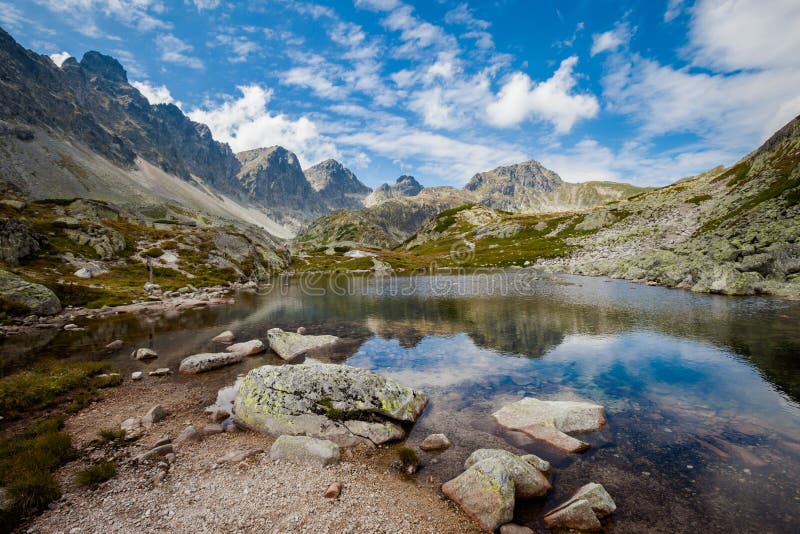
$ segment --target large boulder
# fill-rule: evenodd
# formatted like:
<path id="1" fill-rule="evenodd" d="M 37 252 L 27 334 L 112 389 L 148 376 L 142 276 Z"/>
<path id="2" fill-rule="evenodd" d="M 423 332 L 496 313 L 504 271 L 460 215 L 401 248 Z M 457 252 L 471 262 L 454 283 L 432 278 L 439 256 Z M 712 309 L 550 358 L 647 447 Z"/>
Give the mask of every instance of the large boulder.
<path id="1" fill-rule="evenodd" d="M 599 429 L 606 421 L 603 406 L 587 402 L 569 401 L 544 401 L 529 396 L 496 411 L 493 416 L 502 427 L 523 433 L 534 439 L 545 441 L 555 447 L 568 452 L 579 452 L 588 448 L 588 444 L 568 435 L 567 432 L 583 433 Z"/>
<path id="2" fill-rule="evenodd" d="M 548 528 L 569 529 L 589 531 L 597 531 L 602 530 L 601 519 L 611 514 L 616 510 L 616 506 L 612 498 L 601 484 L 594 483 L 588 483 L 577 490 L 572 497 L 545 515 L 544 522 Z"/>
<path id="3" fill-rule="evenodd" d="M 340 451 L 339 446 L 328 440 L 321 439 L 305 436 L 297 436 L 281 435 L 273 444 L 270 450 L 270 458 L 274 460 L 283 459 L 296 463 L 313 463 L 325 466 L 338 463 L 340 459 Z"/>
<path id="4" fill-rule="evenodd" d="M 30 314 L 41 315 L 51 315 L 61 311 L 61 304 L 57 296 L 49 289 L 42 285 L 30 282 L 7 271 L 0 270 L 0 310 L 12 314 L 26 315 Z"/>
<path id="5" fill-rule="evenodd" d="M 506 470 L 515 483 L 515 497 L 523 499 L 545 496 L 551 490 L 551 485 L 545 476 L 530 463 L 521 457 L 500 449 L 478 449 L 472 453 L 463 466 L 467 469 L 478 463 L 489 458 L 496 458 L 504 465 Z"/>
<path id="6" fill-rule="evenodd" d="M 311 350 L 329 345 L 338 341 L 338 337 L 330 335 L 304 335 L 292 332 L 286 332 L 278 328 L 273 328 L 268 331 L 268 341 L 271 349 L 283 359 L 289 361 Z"/>
<path id="7" fill-rule="evenodd" d="M 365 369 L 333 364 L 264 366 L 251 370 L 242 381 L 234 403 L 234 414 L 237 421 L 244 426 L 276 436 L 284 434 L 313 436 L 332 440 L 344 446 L 367 442 L 376 444 L 404 437 L 405 433 L 397 422 L 414 422 L 427 404 L 427 398 L 424 394 Z"/>
<path id="8" fill-rule="evenodd" d="M 505 462 L 499 457 L 491 457 L 483 460 L 473 465 L 457 477 L 443 484 L 442 491 L 449 498 L 455 502 L 487 532 L 493 532 L 502 525 L 508 523 L 513 519 L 515 503 L 515 482 L 506 468 Z"/>
<path id="9" fill-rule="evenodd" d="M 0 218 L 0 261 L 15 265 L 23 258 L 39 250 L 45 241 L 45 239 L 34 231 L 33 227 L 29 222 L 22 220 L 10 218 Z"/>
<path id="10" fill-rule="evenodd" d="M 193 355 L 185 358 L 181 362 L 179 368 L 179 372 L 185 374 L 195 374 L 208 371 L 236 363 L 241 362 L 244 358 L 244 354 L 236 352 L 223 352 L 221 353 L 205 353 Z"/>

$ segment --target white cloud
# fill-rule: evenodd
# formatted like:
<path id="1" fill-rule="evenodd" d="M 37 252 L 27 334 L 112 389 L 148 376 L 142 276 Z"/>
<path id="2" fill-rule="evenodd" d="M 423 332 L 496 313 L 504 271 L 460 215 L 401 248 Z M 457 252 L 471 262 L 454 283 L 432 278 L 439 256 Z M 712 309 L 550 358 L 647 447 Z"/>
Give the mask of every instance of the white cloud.
<path id="1" fill-rule="evenodd" d="M 280 145 L 296 153 L 303 167 L 327 158 L 339 158 L 340 154 L 335 144 L 320 134 L 316 123 L 305 116 L 294 120 L 283 114 L 273 114 L 267 109 L 272 95 L 272 91 L 254 84 L 237 87 L 242 94 L 239 99 L 227 98 L 219 104 L 207 104 L 204 109 L 194 109 L 188 114 L 191 119 L 208 125 L 216 139 L 230 144 L 233 150 L 237 152 L 266 146 Z"/>
<path id="2" fill-rule="evenodd" d="M 231 63 L 239 63 L 247 61 L 248 56 L 259 51 L 261 46 L 244 36 L 239 35 L 221 34 L 216 36 L 216 43 L 227 46 L 233 54 L 228 58 Z"/>
<path id="3" fill-rule="evenodd" d="M 613 51 L 624 45 L 627 45 L 631 36 L 631 31 L 627 24 L 622 23 L 618 23 L 613 30 L 608 31 L 598 34 L 593 34 L 593 43 L 591 48 L 590 55 L 593 56 L 605 51 Z"/>
<path id="4" fill-rule="evenodd" d="M 296 67 L 284 72 L 281 78 L 281 84 L 292 85 L 309 88 L 319 97 L 331 99 L 339 99 L 344 97 L 346 93 L 342 87 L 336 85 L 326 77 L 325 73 L 318 70 L 313 67 Z"/>
<path id="5" fill-rule="evenodd" d="M 131 85 L 137 89 L 152 105 L 159 104 L 173 104 L 180 108 L 182 104 L 181 102 L 174 99 L 169 90 L 165 85 L 156 86 L 145 80 L 146 81 L 132 81 Z"/>
<path id="6" fill-rule="evenodd" d="M 740 69 L 795 68 L 800 67 L 800 3 L 796 0 L 701 0 L 691 9 L 690 37 L 694 54 L 694 64 L 726 71 L 736 71 Z"/>
<path id="7" fill-rule="evenodd" d="M 5 27 L 10 28 L 17 28 L 22 24 L 27 22 L 25 17 L 19 9 L 13 5 L 5 2 L 0 2 L 0 24 Z"/>
<path id="8" fill-rule="evenodd" d="M 221 0 L 192 0 L 194 4 L 198 11 L 216 9 L 219 5 Z"/>
<path id="9" fill-rule="evenodd" d="M 457 7 L 446 13 L 445 18 L 445 22 L 452 24 L 459 24 L 467 26 L 471 28 L 485 30 L 491 25 L 488 21 L 478 19 L 474 16 L 472 11 L 466 3 L 460 3 Z"/>
<path id="10" fill-rule="evenodd" d="M 355 0 L 355 5 L 362 8 L 369 9 L 375 11 L 388 11 L 396 8 L 402 4 L 399 0 Z"/>
<path id="11" fill-rule="evenodd" d="M 487 122 L 498 127 L 507 127 L 516 125 L 530 117 L 534 117 L 552 123 L 558 133 L 567 133 L 578 120 L 595 117 L 598 112 L 599 105 L 595 95 L 574 92 L 576 81 L 573 70 L 578 60 L 577 56 L 572 56 L 562 61 L 557 71 L 546 81 L 535 84 L 527 74 L 520 72 L 514 73 L 501 89 L 496 99 L 487 106 Z"/>
<path id="12" fill-rule="evenodd" d="M 429 23 L 418 18 L 413 15 L 413 7 L 406 5 L 401 5 L 392 11 L 383 19 L 382 23 L 387 29 L 400 32 L 400 39 L 404 43 L 394 51 L 399 56 L 417 56 L 422 50 L 434 47 L 441 49 L 457 49 L 457 44 L 455 39 L 444 31 L 442 27 Z"/>
<path id="13" fill-rule="evenodd" d="M 34 0 L 38 3 L 59 14 L 66 16 L 71 25 L 78 31 L 87 36 L 94 37 L 111 37 L 102 33 L 94 17 L 100 14 L 142 31 L 151 31 L 157 29 L 168 29 L 172 27 L 171 23 L 158 18 L 165 10 L 162 0 L 77 0 L 73 1 L 57 0 Z"/>
<path id="14" fill-rule="evenodd" d="M 193 51 L 193 47 L 171 34 L 158 35 L 156 39 L 156 44 L 160 51 L 162 60 L 195 69 L 204 69 L 203 63 L 200 59 L 188 54 Z"/>
<path id="15" fill-rule="evenodd" d="M 683 12 L 685 0 L 669 0 L 663 19 L 666 23 L 672 22 L 676 18 Z"/>
<path id="16" fill-rule="evenodd" d="M 57 66 L 61 67 L 64 61 L 70 57 L 73 57 L 67 51 L 61 51 L 63 52 L 49 54 L 49 56 L 52 60 Z"/>

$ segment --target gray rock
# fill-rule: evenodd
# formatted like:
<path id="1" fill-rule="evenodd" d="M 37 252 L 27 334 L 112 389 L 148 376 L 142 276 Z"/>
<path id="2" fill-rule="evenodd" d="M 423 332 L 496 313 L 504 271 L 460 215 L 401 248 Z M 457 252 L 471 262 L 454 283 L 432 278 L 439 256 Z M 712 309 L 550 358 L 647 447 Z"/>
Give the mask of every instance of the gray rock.
<path id="1" fill-rule="evenodd" d="M 152 407 L 142 419 L 142 426 L 149 427 L 165 419 L 167 413 L 165 409 L 159 404 Z"/>
<path id="2" fill-rule="evenodd" d="M 487 532 L 493 532 L 502 525 L 510 522 L 513 518 L 515 503 L 515 484 L 501 458 L 492 456 L 475 464 L 457 477 L 443 484 L 442 491 L 449 498 L 455 502 Z"/>
<path id="3" fill-rule="evenodd" d="M 75 271 L 74 276 L 75 276 L 82 279 L 88 279 L 92 278 L 92 274 L 90 270 L 84 267 Z"/>
<path id="4" fill-rule="evenodd" d="M 131 353 L 131 357 L 136 360 L 140 360 L 153 359 L 158 357 L 158 354 L 153 350 L 149 348 L 138 348 Z"/>
<path id="5" fill-rule="evenodd" d="M 535 467 L 518 456 L 500 449 L 478 449 L 472 453 L 463 466 L 468 469 L 474 465 L 489 458 L 495 459 L 502 464 L 515 484 L 515 497 L 523 499 L 545 496 L 551 490 L 551 485 L 545 476 Z"/>
<path id="6" fill-rule="evenodd" d="M 148 373 L 149 376 L 166 376 L 172 374 L 172 371 L 168 368 L 159 368 L 155 370 Z"/>
<path id="7" fill-rule="evenodd" d="M 572 497 L 545 515 L 544 522 L 548 528 L 564 528 L 589 531 L 597 531 L 602 530 L 601 519 L 611 514 L 617 509 L 613 500 L 601 484 L 589 483 L 578 489 Z"/>
<path id="8" fill-rule="evenodd" d="M 225 350 L 228 352 L 240 353 L 245 356 L 250 356 L 266 352 L 267 347 L 261 340 L 255 339 L 246 342 L 236 343 L 228 346 Z"/>
<path id="9" fill-rule="evenodd" d="M 339 446 L 329 440 L 319 439 L 307 436 L 297 436 L 281 435 L 273 444 L 270 450 L 270 458 L 274 460 L 283 459 L 296 463 L 313 463 L 323 466 L 332 465 L 338 463 L 340 459 L 340 451 Z"/>
<path id="10" fill-rule="evenodd" d="M 251 457 L 255 456 L 264 452 L 264 449 L 248 449 L 246 450 L 238 450 L 230 451 L 215 461 L 218 463 L 232 463 L 237 464 Z"/>
<path id="11" fill-rule="evenodd" d="M 22 220 L 10 218 L 0 218 L 0 260 L 9 264 L 16 265 L 20 259 L 24 258 L 40 250 L 42 246 L 46 241 L 44 237 L 35 232 L 34 228 L 29 222 Z"/>
<path id="12" fill-rule="evenodd" d="M 589 445 L 566 434 L 568 432 L 588 432 L 602 427 L 606 422 L 604 410 L 602 406 L 586 402 L 566 401 L 543 401 L 529 396 L 496 411 L 493 416 L 500 425 L 507 429 L 522 432 L 532 438 L 545 441 L 558 448 L 570 452 L 578 452 L 586 449 Z"/>
<path id="13" fill-rule="evenodd" d="M 25 202 L 17 200 L 9 199 L 0 199 L 0 205 L 8 206 L 19 211 L 23 210 L 28 206 Z"/>
<path id="14" fill-rule="evenodd" d="M 202 430 L 202 434 L 204 437 L 217 434 L 221 434 L 224 430 L 221 424 L 217 423 L 213 423 L 205 426 Z"/>
<path id="15" fill-rule="evenodd" d="M 221 353 L 206 353 L 193 355 L 183 359 L 180 364 L 179 372 L 185 374 L 195 374 L 208 371 L 236 363 L 241 362 L 244 358 L 243 353 L 232 353 L 225 352 Z"/>
<path id="16" fill-rule="evenodd" d="M 500 534 L 534 534 L 533 530 L 525 526 L 518 525 L 513 523 L 509 523 L 500 527 Z"/>
<path id="17" fill-rule="evenodd" d="M 306 335 L 290 332 L 286 332 L 278 328 L 268 330 L 268 340 L 270 348 L 284 360 L 291 360 L 310 350 L 326 346 L 337 342 L 339 338 L 331 335 L 324 335 L 316 336 Z"/>
<path id="18" fill-rule="evenodd" d="M 111 351 L 119 350 L 120 349 L 124 346 L 124 342 L 121 340 L 114 340 L 106 345 L 105 349 Z"/>
<path id="19" fill-rule="evenodd" d="M 276 436 L 284 434 L 313 436 L 332 440 L 344 446 L 367 442 L 376 444 L 404 437 L 404 432 L 395 421 L 415 421 L 427 403 L 427 397 L 422 393 L 385 378 L 369 370 L 334 364 L 264 366 L 251 370 L 242 381 L 234 402 L 235 420 L 244 426 Z"/>
<path id="20" fill-rule="evenodd" d="M 76 229 L 80 228 L 81 224 L 79 220 L 73 217 L 63 216 L 65 217 L 59 217 L 52 221 L 52 224 L 54 227 L 70 229 Z"/>
<path id="21" fill-rule="evenodd" d="M 547 461 L 535 455 L 532 454 L 520 455 L 519 458 L 527 462 L 541 472 L 546 474 L 550 472 L 551 468 L 551 464 Z"/>
<path id="22" fill-rule="evenodd" d="M 444 450 L 450 447 L 451 443 L 447 437 L 443 434 L 439 433 L 440 434 L 432 434 L 428 436 L 424 439 L 420 445 L 420 449 L 427 451 L 440 450 Z"/>
<path id="23" fill-rule="evenodd" d="M 141 418 L 137 417 L 133 417 L 127 419 L 120 424 L 120 429 L 125 431 L 125 439 L 133 439 L 137 438 L 141 436 L 143 431 L 142 426 L 142 422 Z"/>
<path id="24" fill-rule="evenodd" d="M 137 381 L 142 379 L 143 377 L 143 372 L 139 371 L 134 371 L 136 372 L 132 372 L 131 377 L 132 380 Z"/>
<path id="25" fill-rule="evenodd" d="M 227 330 L 212 338 L 212 342 L 228 343 L 232 342 L 236 339 L 234 333 L 229 330 Z"/>
<path id="26" fill-rule="evenodd" d="M 42 285 L 30 282 L 5 270 L 0 269 L 0 301 L 4 302 L 4 307 L 12 313 L 17 312 L 22 315 L 34 314 L 39 315 L 51 315 L 61 311 L 61 304 L 54 292 Z"/>
<path id="27" fill-rule="evenodd" d="M 133 458 L 133 463 L 139 463 L 143 461 L 159 457 L 163 457 L 169 454 L 174 453 L 173 445 L 169 443 L 163 445 L 157 446 L 144 453 L 137 456 Z"/>
<path id="28" fill-rule="evenodd" d="M 174 443 L 179 446 L 187 443 L 198 442 L 202 440 L 202 436 L 193 425 L 189 425 L 181 432 L 175 440 Z"/>

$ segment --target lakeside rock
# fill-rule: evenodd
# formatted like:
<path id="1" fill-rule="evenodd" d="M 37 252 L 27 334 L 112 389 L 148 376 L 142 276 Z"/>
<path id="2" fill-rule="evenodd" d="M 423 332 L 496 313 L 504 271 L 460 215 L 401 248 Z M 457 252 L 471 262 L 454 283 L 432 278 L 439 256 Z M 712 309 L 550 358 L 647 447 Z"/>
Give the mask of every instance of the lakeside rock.
<path id="1" fill-rule="evenodd" d="M 158 354 L 154 350 L 147 348 L 138 348 L 131 353 L 131 357 L 136 360 L 141 360 L 154 359 L 158 357 Z"/>
<path id="2" fill-rule="evenodd" d="M 515 497 L 525 499 L 545 496 L 551 490 L 551 486 L 545 475 L 521 457 L 500 449 L 478 449 L 471 454 L 464 464 L 466 470 L 476 464 L 490 458 L 498 459 L 514 482 L 515 488 Z"/>
<path id="3" fill-rule="evenodd" d="M 288 361 L 297 357 L 310 350 L 332 344 L 338 341 L 338 337 L 330 335 L 306 335 L 290 332 L 286 332 L 278 328 L 273 328 L 268 331 L 268 340 L 270 348 L 279 356 L 283 359 Z"/>
<path id="4" fill-rule="evenodd" d="M 491 457 L 483 460 L 473 465 L 457 477 L 443 484 L 442 491 L 450 499 L 457 503 L 465 513 L 475 520 L 482 529 L 488 532 L 493 532 L 502 525 L 510 522 L 513 518 L 515 503 L 515 485 L 502 459 L 498 457 Z"/>
<path id="5" fill-rule="evenodd" d="M 340 458 L 340 451 L 339 446 L 329 440 L 315 438 L 307 436 L 299 436 L 281 435 L 273 444 L 270 450 L 270 458 L 274 460 L 283 459 L 296 463 L 314 463 L 323 466 L 332 465 L 338 463 Z"/>
<path id="6" fill-rule="evenodd" d="M 606 423 L 604 408 L 599 405 L 586 402 L 568 401 L 543 401 L 530 396 L 502 408 L 492 415 L 503 428 L 521 432 L 536 440 L 542 440 L 559 449 L 569 452 L 579 452 L 590 448 L 588 444 L 566 434 L 568 432 L 589 432 L 600 428 Z"/>
<path id="7" fill-rule="evenodd" d="M 234 403 L 235 420 L 244 426 L 273 435 L 305 435 L 332 440 L 344 447 L 366 442 L 376 444 L 404 437 L 405 432 L 396 422 L 414 422 L 427 404 L 427 398 L 424 394 L 368 370 L 333 364 L 312 365 L 264 366 L 251 370 L 242 381 Z"/>
<path id="8" fill-rule="evenodd" d="M 451 446 L 451 443 L 447 437 L 443 434 L 431 434 L 424 439 L 420 445 L 420 449 L 426 451 L 445 450 Z"/>
<path id="9" fill-rule="evenodd" d="M 237 343 L 228 346 L 225 350 L 228 352 L 240 353 L 244 356 L 251 356 L 265 352 L 267 349 L 266 345 L 261 340 L 256 339 L 245 342 Z"/>
<path id="10" fill-rule="evenodd" d="M 62 310 L 61 304 L 54 292 L 45 286 L 28 281 L 10 272 L 0 269 L 0 300 L 4 302 L 4 307 L 15 314 L 26 315 L 54 315 Z"/>
<path id="11" fill-rule="evenodd" d="M 181 361 L 179 368 L 179 372 L 183 374 L 197 374 L 240 362 L 244 359 L 244 354 L 236 352 L 223 352 L 221 353 L 205 353 L 193 355 L 185 358 Z"/>
<path id="12" fill-rule="evenodd" d="M 545 515 L 543 519 L 546 526 L 552 529 L 556 528 L 589 531 L 602 531 L 601 519 L 613 513 L 616 509 L 616 505 L 611 497 L 602 485 L 595 483 L 589 483 L 578 489 L 572 497 Z"/>
<path id="13" fill-rule="evenodd" d="M 212 339 L 213 342 L 226 343 L 232 343 L 235 339 L 235 335 L 229 329 L 219 334 Z"/>
<path id="14" fill-rule="evenodd" d="M 113 351 L 121 349 L 124 345 L 124 341 L 117 339 L 107 344 L 105 348 L 106 350 Z"/>

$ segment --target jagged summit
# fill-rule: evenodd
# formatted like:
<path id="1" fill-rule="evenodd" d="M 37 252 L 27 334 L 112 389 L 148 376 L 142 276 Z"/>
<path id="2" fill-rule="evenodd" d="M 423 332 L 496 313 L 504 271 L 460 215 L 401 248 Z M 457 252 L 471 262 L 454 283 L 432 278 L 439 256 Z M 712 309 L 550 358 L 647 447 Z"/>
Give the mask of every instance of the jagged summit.
<path id="1" fill-rule="evenodd" d="M 109 81 L 127 84 L 128 80 L 126 72 L 121 64 L 114 58 L 95 51 L 90 51 L 85 53 L 79 64 L 82 69 L 86 72 L 103 78 Z"/>
<path id="2" fill-rule="evenodd" d="M 328 159 L 305 170 L 305 175 L 311 186 L 320 196 L 322 201 L 330 210 L 343 209 L 357 209 L 363 206 L 363 200 L 372 190 L 361 182 L 356 175 L 339 162 L 333 159 Z"/>

